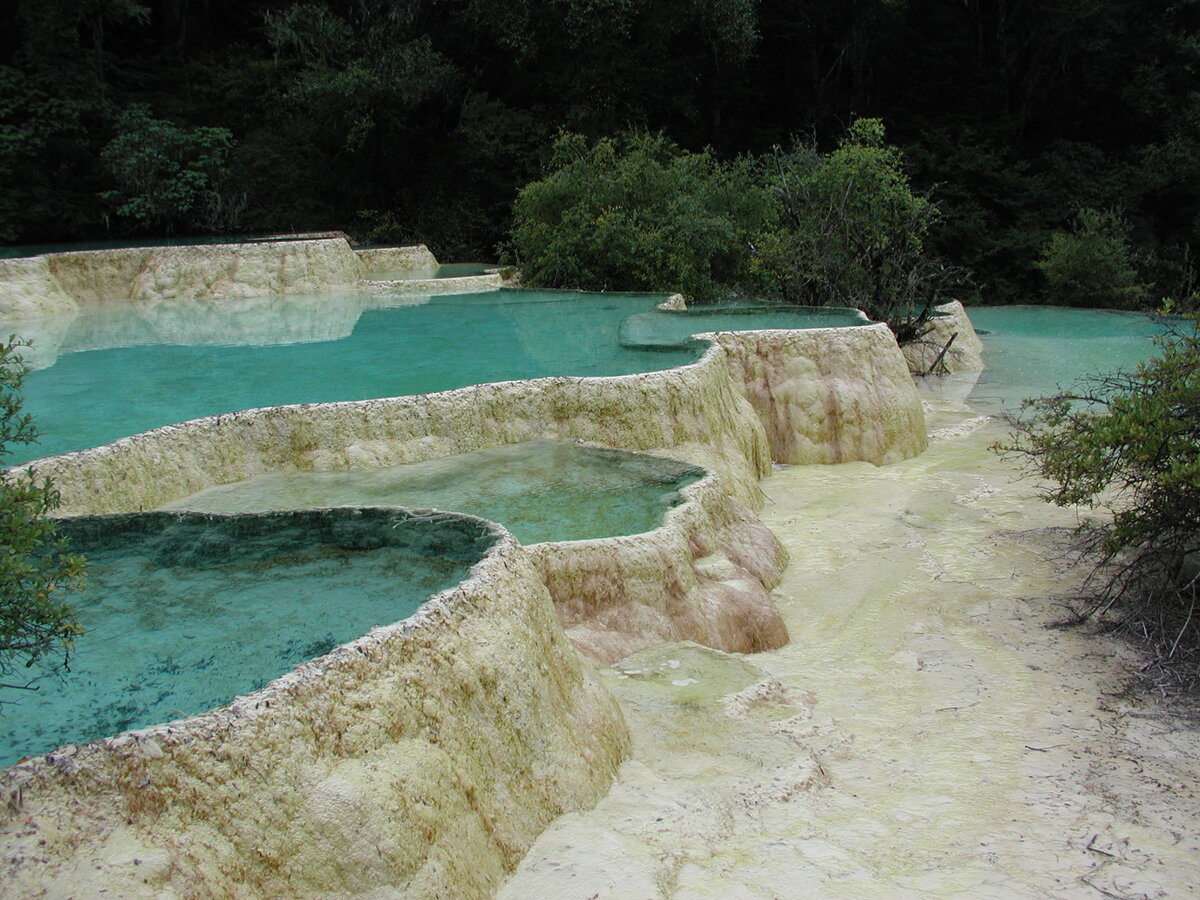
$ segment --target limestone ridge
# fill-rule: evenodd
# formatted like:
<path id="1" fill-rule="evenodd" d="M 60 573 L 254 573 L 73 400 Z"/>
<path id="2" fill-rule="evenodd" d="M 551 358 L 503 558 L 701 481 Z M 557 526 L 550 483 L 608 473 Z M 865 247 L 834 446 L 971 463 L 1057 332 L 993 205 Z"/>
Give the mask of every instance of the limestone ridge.
<path id="1" fill-rule="evenodd" d="M 378 468 L 529 440 L 575 439 L 594 444 L 636 451 L 652 451 L 716 471 L 731 494 L 756 507 L 757 480 L 769 472 L 770 458 L 761 423 L 730 378 L 720 349 L 713 347 L 695 364 L 664 371 L 612 377 L 559 377 L 477 385 L 437 393 L 361 401 L 269 407 L 202 418 L 124 438 L 108 445 L 39 460 L 21 468 L 52 477 L 63 498 L 62 514 L 73 515 L 151 509 L 211 486 L 276 471 L 339 471 Z"/>
<path id="2" fill-rule="evenodd" d="M 771 590 L 778 585 L 788 559 L 777 539 L 753 513 L 727 495 L 712 474 L 681 491 L 689 502 L 666 511 L 662 525 L 649 533 L 592 540 L 542 543 L 527 547 L 549 590 L 570 641 L 588 657 L 610 664 L 644 648 L 667 642 L 688 641 L 730 652 L 754 652 L 781 647 L 788 642 L 788 631 L 772 600 Z"/>
<path id="3" fill-rule="evenodd" d="M 936 315 L 931 321 L 932 328 L 924 337 L 902 348 L 906 360 L 913 373 L 923 374 L 930 371 L 949 341 L 953 340 L 940 362 L 938 369 L 950 374 L 981 371 L 984 367 L 982 359 L 982 345 L 960 301 L 954 300 L 935 308 Z"/>
<path id="4" fill-rule="evenodd" d="M 722 478 L 724 488 L 751 508 L 758 508 L 756 481 L 769 473 L 771 459 L 792 463 L 867 461 L 880 465 L 917 454 L 926 446 L 923 414 L 902 355 L 884 325 L 855 328 L 722 333 L 698 362 L 670 370 L 613 377 L 558 377 L 480 385 L 429 394 L 372 400 L 262 408 L 212 416 L 156 429 L 99 447 L 35 461 L 22 468 L 54 478 L 67 515 L 150 509 L 209 487 L 275 471 L 338 471 L 375 468 L 529 440 L 571 439 L 628 450 L 654 452 L 705 467 Z"/>
<path id="5" fill-rule="evenodd" d="M 177 298 L 244 298 L 268 295 L 317 293 L 357 288 L 364 274 L 364 264 L 343 237 L 308 240 L 96 250 L 54 253 L 29 258 L 0 259 L 0 318 L 11 320 L 60 314 L 114 300 L 145 302 Z"/>
<path id="6" fill-rule="evenodd" d="M 926 448 L 925 424 L 922 410 L 905 360 L 886 324 L 859 327 L 723 333 L 716 336 L 732 376 L 762 421 L 774 461 L 795 464 L 822 464 L 861 461 L 882 465 L 915 456 Z"/>

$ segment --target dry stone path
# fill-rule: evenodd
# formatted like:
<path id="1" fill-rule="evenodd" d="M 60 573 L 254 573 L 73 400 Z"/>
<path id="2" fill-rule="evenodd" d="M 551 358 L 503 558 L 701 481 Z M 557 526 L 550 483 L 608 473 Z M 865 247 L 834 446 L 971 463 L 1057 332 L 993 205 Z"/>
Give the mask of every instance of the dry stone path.
<path id="1" fill-rule="evenodd" d="M 535 897 L 587 900 L 766 900 L 770 898 L 1143 898 L 1200 896 L 1200 733 L 1166 708 L 1121 695 L 1138 656 L 1113 639 L 1044 627 L 1063 613 L 1052 597 L 1072 587 L 1061 556 L 1061 536 L 1075 518 L 1035 500 L 1032 487 L 986 449 L 1004 430 L 950 397 L 926 396 L 932 443 L 921 457 L 884 468 L 861 464 L 783 468 L 762 484 L 768 500 L 762 517 L 787 546 L 793 560 L 778 594 L 793 640 L 779 651 L 741 657 L 677 643 L 635 655 L 604 673 L 634 733 L 634 751 L 608 796 L 592 811 L 565 815 L 543 835 L 498 896 L 507 900 Z"/>

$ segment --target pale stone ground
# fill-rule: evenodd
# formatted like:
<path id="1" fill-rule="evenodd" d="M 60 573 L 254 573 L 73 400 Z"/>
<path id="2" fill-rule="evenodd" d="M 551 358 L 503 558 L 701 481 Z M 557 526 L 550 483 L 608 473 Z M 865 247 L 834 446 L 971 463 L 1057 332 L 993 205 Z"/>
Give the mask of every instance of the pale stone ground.
<path id="1" fill-rule="evenodd" d="M 741 657 L 678 643 L 643 652 L 603 672 L 633 729 L 634 749 L 608 796 L 592 811 L 566 815 L 545 832 L 499 895 L 504 900 L 671 900 L 797 898 L 1147 898 L 1200 896 L 1200 733 L 1163 707 L 1118 696 L 1138 656 L 1115 640 L 1042 627 L 1063 612 L 1050 597 L 1071 587 L 1056 542 L 1074 516 L 1033 500 L 1033 488 L 985 449 L 1004 431 L 951 398 L 927 395 L 932 447 L 916 459 L 878 469 L 867 464 L 784 468 L 766 481 L 764 519 L 788 548 L 793 561 L 778 592 L 793 641 L 781 650 Z"/>

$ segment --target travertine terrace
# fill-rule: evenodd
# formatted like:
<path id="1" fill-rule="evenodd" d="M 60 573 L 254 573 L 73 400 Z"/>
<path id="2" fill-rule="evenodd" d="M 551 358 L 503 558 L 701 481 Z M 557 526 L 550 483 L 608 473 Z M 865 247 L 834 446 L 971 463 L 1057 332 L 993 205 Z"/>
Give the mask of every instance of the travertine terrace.
<path id="1" fill-rule="evenodd" d="M 413 618 L 374 632 L 219 710 L 188 720 L 61 750 L 3 771 L 10 807 L 0 834 L 7 879 L 23 897 L 105 890 L 128 897 L 317 895 L 490 896 L 548 822 L 560 812 L 588 807 L 603 794 L 629 744 L 621 714 L 580 653 L 605 663 L 663 641 L 688 640 L 725 651 L 752 652 L 784 645 L 788 634 L 771 597 L 787 556 L 755 514 L 772 461 L 891 463 L 920 453 L 926 445 L 924 417 L 903 356 L 884 325 L 853 328 L 718 334 L 696 363 L 667 371 L 601 378 L 560 377 L 475 386 L 420 396 L 239 411 L 160 428 L 101 447 L 35 461 L 24 469 L 55 480 L 67 515 L 147 510 L 207 487 L 273 471 L 368 469 L 527 440 L 566 439 L 675 457 L 709 470 L 654 532 L 621 538 L 522 547 L 502 531 L 466 583 L 433 599 Z M 66 254 L 0 263 L 9 319 L 66 312 L 113 298 L 149 303 L 167 297 L 227 298 L 361 288 L 366 272 L 428 264 L 428 251 L 353 251 L 343 239 Z"/>
<path id="2" fill-rule="evenodd" d="M 603 794 L 628 746 L 620 710 L 562 634 L 549 595 L 526 551 L 496 525 L 459 516 L 458 527 L 491 530 L 491 545 L 464 583 L 431 599 L 413 617 L 372 632 L 213 712 L 78 747 L 71 745 L 2 771 L 8 802 L 2 831 L 5 895 L 16 896 L 350 896 L 385 887 L 403 889 L 408 896 L 487 896 L 546 824 L 564 810 L 591 806 Z M 354 509 L 276 515 L 356 516 Z"/>

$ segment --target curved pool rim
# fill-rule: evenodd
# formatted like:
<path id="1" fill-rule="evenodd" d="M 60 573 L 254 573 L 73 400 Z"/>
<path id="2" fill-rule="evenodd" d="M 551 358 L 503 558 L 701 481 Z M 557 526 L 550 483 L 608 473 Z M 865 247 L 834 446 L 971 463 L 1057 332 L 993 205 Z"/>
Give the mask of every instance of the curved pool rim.
<path id="1" fill-rule="evenodd" d="M 105 521 L 136 520 L 172 522 L 177 520 L 324 519 L 357 518 L 365 513 L 414 519 L 447 518 L 480 528 L 480 541 L 490 541 L 479 559 L 469 567 L 465 579 L 431 595 L 409 615 L 394 622 L 378 626 L 319 655 L 299 663 L 257 689 L 234 696 L 228 703 L 197 713 L 80 742 L 70 742 L 1 767 L 14 770 L 68 752 L 72 756 L 89 748 L 99 751 L 119 749 L 170 736 L 174 741 L 189 734 L 202 734 L 251 718 L 263 709 L 284 709 L 296 685 L 323 678 L 358 656 L 370 656 L 387 642 L 424 630 L 437 630 L 450 618 L 464 595 L 496 565 L 506 566 L 510 554 L 528 551 L 532 560 L 557 552 L 591 551 L 606 555 L 635 552 L 639 544 L 674 531 L 689 533 L 706 508 L 724 497 L 717 477 L 706 469 L 656 454 L 644 454 L 700 471 L 700 477 L 678 488 L 679 502 L 664 508 L 656 526 L 646 531 L 609 536 L 522 544 L 499 522 L 457 511 L 428 507 L 372 506 L 341 506 L 233 514 L 162 510 L 133 513 L 107 513 L 69 518 L 69 522 L 102 525 Z"/>
<path id="2" fill-rule="evenodd" d="M 225 704 L 206 711 L 77 743 L 68 743 L 39 754 L 30 755 L 8 766 L 0 767 L 0 772 L 34 767 L 65 753 L 72 758 L 80 753 L 120 751 L 168 737 L 177 740 L 190 735 L 208 735 L 219 729 L 232 728 L 263 715 L 285 715 L 288 704 L 296 701 L 292 692 L 297 686 L 319 680 L 359 657 L 371 657 L 389 643 L 426 629 L 435 629 L 454 615 L 465 611 L 461 608 L 469 588 L 486 577 L 490 570 L 507 566 L 506 558 L 521 546 L 511 534 L 498 523 L 466 514 L 434 509 L 365 506 L 359 507 L 331 507 L 252 514 L 185 513 L 158 511 L 104 514 L 74 518 L 96 520 L 139 517 L 212 519 L 285 518 L 291 519 L 324 518 L 333 520 L 360 516 L 366 511 L 402 516 L 407 520 L 433 517 L 446 518 L 479 528 L 482 540 L 491 539 L 489 544 L 461 581 L 430 596 L 405 618 L 369 629 L 363 634 L 303 662 L 267 682 L 263 687 L 236 696 Z"/>

